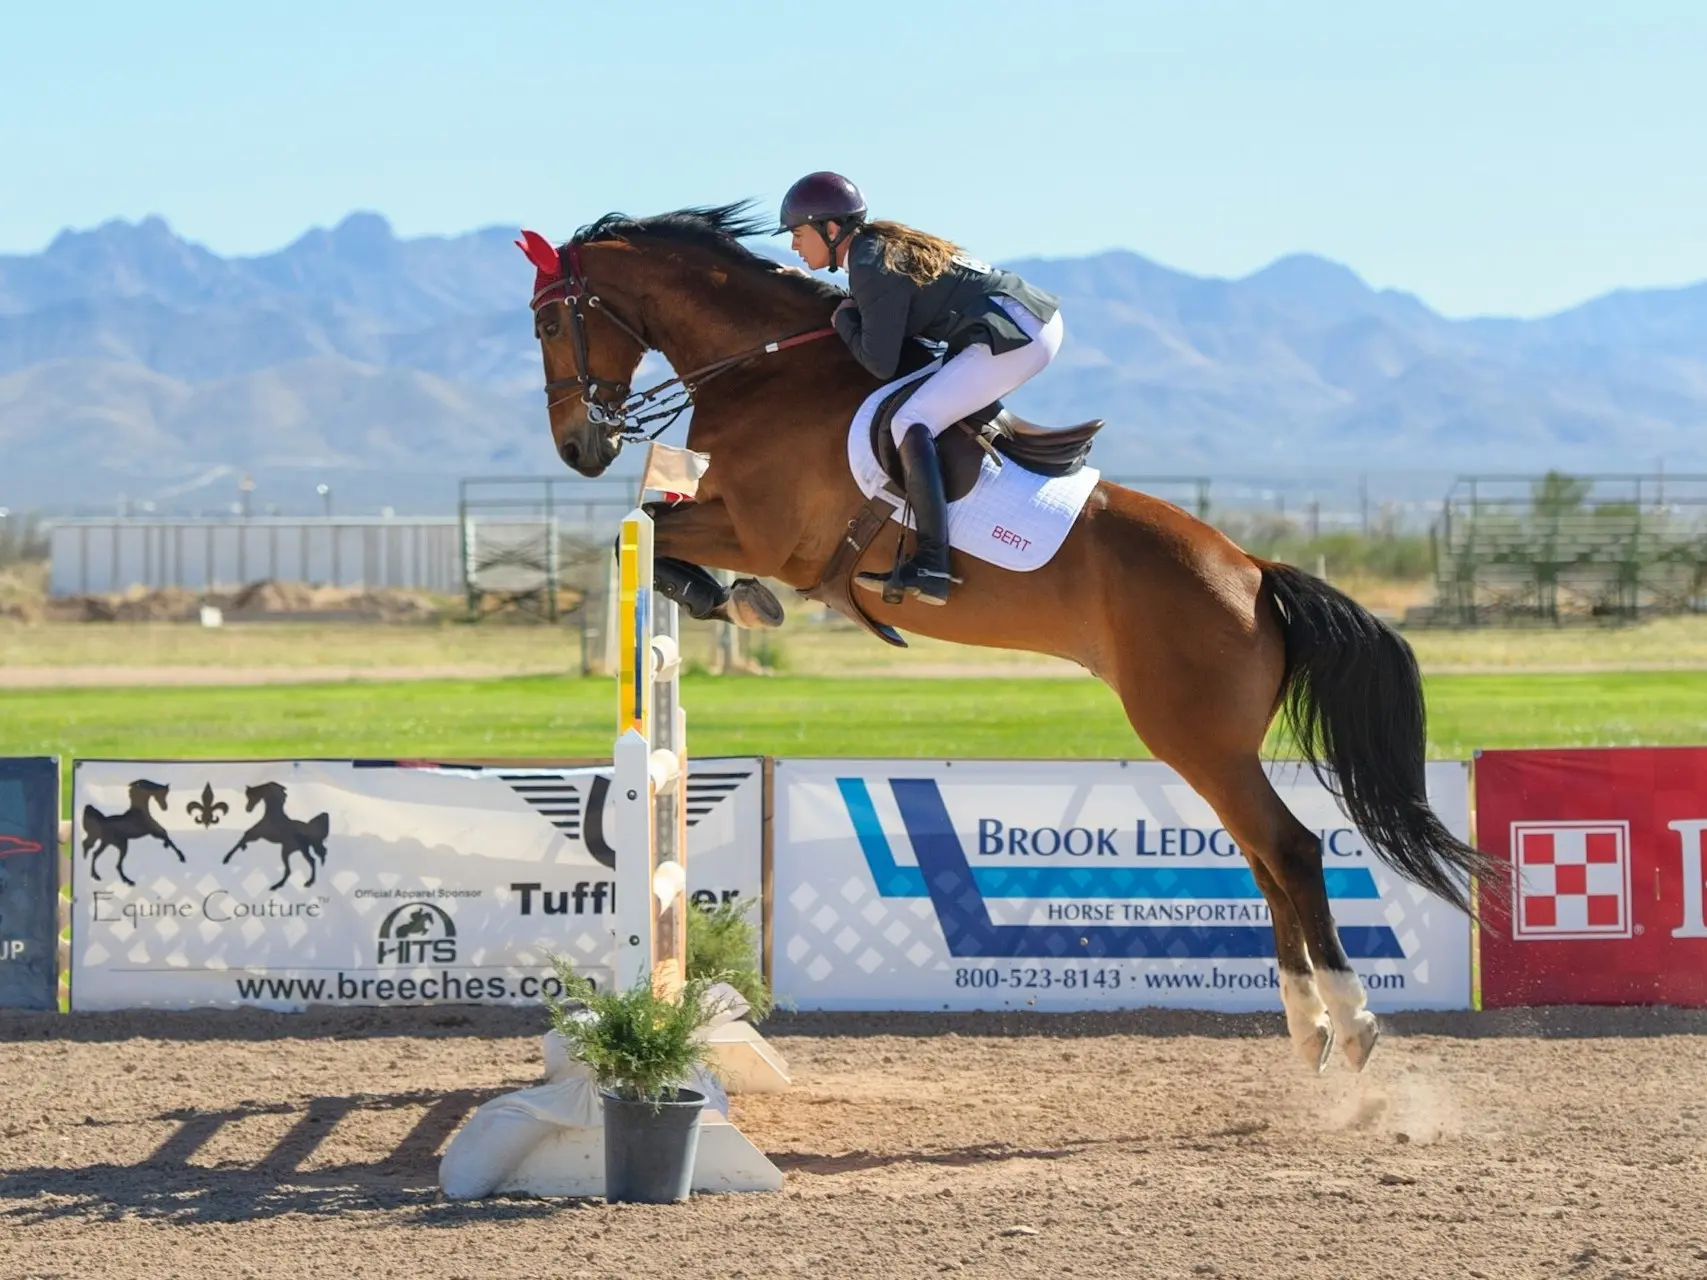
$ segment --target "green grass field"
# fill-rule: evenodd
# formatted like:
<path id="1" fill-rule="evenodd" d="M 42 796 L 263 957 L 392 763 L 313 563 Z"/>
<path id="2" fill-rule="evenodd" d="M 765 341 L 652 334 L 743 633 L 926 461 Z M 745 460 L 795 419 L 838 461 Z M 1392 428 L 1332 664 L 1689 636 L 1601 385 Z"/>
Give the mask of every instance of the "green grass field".
<path id="1" fill-rule="evenodd" d="M 342 757 L 439 759 L 609 757 L 615 714 L 614 680 L 524 677 L 508 679 L 274 686 L 0 691 L 0 755 L 59 755 L 68 770 L 72 757 L 162 758 Z M 1109 690 L 1091 679 L 996 678 L 943 680 L 803 677 L 723 678 L 689 676 L 683 690 L 693 753 L 896 757 L 1132 757 L 1144 754 Z M 1480 747 L 1679 744 L 1707 739 L 1707 671 L 1437 676 L 1427 680 L 1431 756 L 1456 759 Z"/>

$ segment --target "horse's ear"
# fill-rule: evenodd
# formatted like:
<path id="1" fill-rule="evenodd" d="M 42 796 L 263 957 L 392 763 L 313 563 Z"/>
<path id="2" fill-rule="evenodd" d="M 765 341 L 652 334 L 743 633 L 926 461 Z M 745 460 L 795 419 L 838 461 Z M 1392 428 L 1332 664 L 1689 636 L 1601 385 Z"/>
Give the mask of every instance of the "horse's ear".
<path id="1" fill-rule="evenodd" d="M 562 273 L 557 249 L 542 236 L 535 232 L 523 229 L 522 239 L 515 242 L 542 275 L 554 278 Z"/>

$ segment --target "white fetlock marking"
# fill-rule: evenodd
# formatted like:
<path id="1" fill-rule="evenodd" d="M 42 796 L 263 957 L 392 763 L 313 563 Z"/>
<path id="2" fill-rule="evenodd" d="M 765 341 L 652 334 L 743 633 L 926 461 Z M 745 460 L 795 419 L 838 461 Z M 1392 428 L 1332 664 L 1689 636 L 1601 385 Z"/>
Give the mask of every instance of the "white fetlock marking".
<path id="1" fill-rule="evenodd" d="M 1367 999 L 1363 985 L 1355 973 L 1349 971 L 1317 970 L 1315 974 L 1316 986 L 1337 1030 L 1343 1035 L 1351 1033 L 1356 1023 L 1357 1015 L 1365 1010 Z"/>
<path id="2" fill-rule="evenodd" d="M 1366 1008 L 1367 996 L 1361 981 L 1350 971 L 1317 971 L 1317 984 L 1349 1061 L 1360 1070 L 1367 1060 L 1379 1033 L 1375 1017 Z"/>
<path id="3" fill-rule="evenodd" d="M 1332 1025 L 1326 1008 L 1318 992 L 1314 975 L 1308 972 L 1300 974 L 1281 972 L 1281 997 L 1286 1016 L 1289 1035 L 1297 1051 L 1310 1066 L 1319 1068 L 1332 1035 Z"/>
<path id="4" fill-rule="evenodd" d="M 1286 1014 L 1289 1031 L 1296 1039 L 1302 1032 L 1313 1030 L 1318 1020 L 1327 1011 L 1319 994 L 1313 973 L 1307 972 L 1300 974 L 1282 972 L 1280 988 L 1282 1001 Z"/>

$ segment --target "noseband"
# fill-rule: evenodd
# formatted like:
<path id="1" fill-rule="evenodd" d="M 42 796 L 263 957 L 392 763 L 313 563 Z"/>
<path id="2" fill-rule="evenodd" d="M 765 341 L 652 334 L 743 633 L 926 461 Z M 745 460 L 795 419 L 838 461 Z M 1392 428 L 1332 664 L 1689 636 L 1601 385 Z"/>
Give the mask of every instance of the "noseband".
<path id="1" fill-rule="evenodd" d="M 755 356 L 774 353 L 835 334 L 834 327 L 806 331 L 738 353 L 635 393 L 627 381 L 604 379 L 590 375 L 585 311 L 597 308 L 644 352 L 657 349 L 644 335 L 643 328 L 629 323 L 590 289 L 580 258 L 580 245 L 571 241 L 558 250 L 559 276 L 538 289 L 529 304 L 535 315 L 548 302 L 560 300 L 568 311 L 577 367 L 575 377 L 546 381 L 547 411 L 569 397 L 557 393 L 579 391 L 591 424 L 606 429 L 608 437 L 626 442 L 655 439 L 694 404 L 694 393 L 704 383 Z M 656 421 L 661 424 L 649 433 L 644 429 Z"/>

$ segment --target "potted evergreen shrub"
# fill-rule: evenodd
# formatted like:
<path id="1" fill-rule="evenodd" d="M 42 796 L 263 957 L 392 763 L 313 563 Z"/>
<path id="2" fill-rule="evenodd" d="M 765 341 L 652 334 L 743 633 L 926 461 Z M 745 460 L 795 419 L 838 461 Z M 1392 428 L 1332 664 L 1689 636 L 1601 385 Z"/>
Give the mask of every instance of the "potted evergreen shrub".
<path id="1" fill-rule="evenodd" d="M 722 1009 L 718 1001 L 707 997 L 715 979 L 704 976 L 688 978 L 677 1000 L 658 994 L 647 980 L 628 990 L 600 990 L 561 960 L 554 963 L 564 987 L 564 1000 L 549 1003 L 550 1020 L 571 1054 L 588 1064 L 601 1091 L 604 1120 L 606 1202 L 665 1203 L 689 1198 L 705 1094 L 685 1087 L 697 1067 L 708 1067 L 708 1050 L 699 1033 Z"/>

